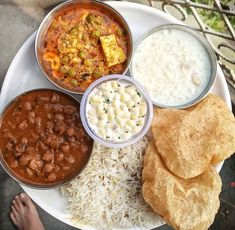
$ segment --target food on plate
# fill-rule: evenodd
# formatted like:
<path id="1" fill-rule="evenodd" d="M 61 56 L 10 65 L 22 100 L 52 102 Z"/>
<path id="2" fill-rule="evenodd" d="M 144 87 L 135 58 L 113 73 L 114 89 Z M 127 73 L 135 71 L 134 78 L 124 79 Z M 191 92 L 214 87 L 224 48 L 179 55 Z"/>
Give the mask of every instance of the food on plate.
<path id="1" fill-rule="evenodd" d="M 79 103 L 74 99 L 68 95 L 61 92 L 47 89 L 30 91 L 16 98 L 7 108 L 4 112 L 1 118 L 0 135 L 0 149 L 3 163 L 6 163 L 11 172 L 21 181 L 35 185 L 42 185 L 53 184 L 68 180 L 77 175 L 86 164 L 90 156 L 93 144 L 93 142 L 84 130 L 80 120 L 79 109 Z"/>
<path id="2" fill-rule="evenodd" d="M 140 132 L 145 124 L 147 109 L 147 105 L 145 100 L 141 92 L 133 85 L 127 82 L 115 80 L 111 80 L 105 82 L 94 88 L 88 96 L 87 100 L 86 111 L 86 115 L 89 125 L 93 131 L 100 137 L 105 140 L 119 142 L 126 141 Z"/>
<path id="3" fill-rule="evenodd" d="M 235 150 L 235 120 L 233 114 L 227 107 L 223 100 L 213 94 L 209 94 L 206 98 L 194 106 L 184 110 L 168 109 L 155 108 L 151 130 L 151 142 L 149 143 L 144 156 L 144 165 L 142 173 L 142 191 L 144 199 L 152 208 L 156 213 L 163 217 L 163 219 L 175 229 L 182 230 L 206 230 L 212 224 L 219 207 L 219 196 L 221 189 L 221 180 L 213 165 L 218 163 L 231 155 Z"/>
<path id="4" fill-rule="evenodd" d="M 113 34 L 109 35 L 100 37 L 101 44 L 106 60 L 108 67 L 118 64 L 122 63 L 126 60 L 126 56 L 123 50 L 118 44 L 116 40 L 116 36 Z"/>
<path id="5" fill-rule="evenodd" d="M 111 13 L 105 12 L 108 11 L 92 5 L 82 3 L 76 5 L 68 6 L 55 16 L 49 27 L 43 36 L 43 45 L 40 56 L 43 65 L 47 74 L 49 74 L 50 78 L 62 87 L 71 90 L 78 92 L 84 92 L 89 85 L 95 80 L 105 75 L 115 73 L 123 73 L 127 65 L 126 61 L 127 61 L 129 38 L 127 32 Z"/>
<path id="6" fill-rule="evenodd" d="M 210 165 L 201 175 L 191 179 L 181 179 L 168 170 L 161 158 L 153 142 L 148 145 L 144 158 L 144 165 L 142 177 L 143 183 L 142 190 L 145 201 L 151 206 L 154 211 L 164 218 L 167 223 L 173 226 L 174 229 L 181 230 L 207 230 L 212 223 L 219 207 L 219 194 L 221 190 L 221 180 L 214 167 Z"/>
<path id="7" fill-rule="evenodd" d="M 143 137 L 148 131 L 151 125 L 153 114 L 153 106 L 150 98 L 144 88 L 135 80 L 127 76 L 119 75 L 108 75 L 101 78 L 94 82 L 86 91 L 81 101 L 81 107 L 80 111 L 81 115 L 81 120 L 87 133 L 96 141 L 108 147 L 121 148 L 135 143 Z"/>
<path id="8" fill-rule="evenodd" d="M 210 57 L 206 48 L 198 38 L 190 33 L 191 29 L 188 28 L 186 32 L 180 28 L 175 28 L 171 25 L 153 30 L 140 41 L 134 54 L 131 67 L 132 76 L 142 84 L 148 91 L 151 98 L 156 105 L 167 107 L 187 105 L 199 97 L 203 93 L 210 83 L 212 72 L 212 66 Z"/>
<path id="9" fill-rule="evenodd" d="M 69 201 L 67 212 L 71 218 L 74 225 L 78 227 L 83 225 L 83 224 L 92 226 L 99 229 L 106 229 L 127 228 L 131 227 L 145 229 L 150 229 L 161 223 L 161 218 L 153 212 L 149 206 L 144 202 L 141 191 L 141 177 L 143 162 L 143 155 L 148 141 L 146 137 L 143 137 L 140 141 L 133 145 L 119 149 L 113 148 L 108 148 L 96 143 L 95 142 L 91 158 L 91 159 L 82 174 L 68 184 L 61 188 L 62 195 Z"/>
<path id="10" fill-rule="evenodd" d="M 195 177 L 203 173 L 209 166 L 209 164 L 215 164 L 231 156 L 235 151 L 235 121 L 234 116 L 223 100 L 213 94 L 209 94 L 207 97 L 196 105 L 188 109 L 183 110 L 163 109 L 156 108 L 152 125 L 152 130 L 154 141 L 159 153 L 169 170 L 178 176 L 185 179 Z"/>

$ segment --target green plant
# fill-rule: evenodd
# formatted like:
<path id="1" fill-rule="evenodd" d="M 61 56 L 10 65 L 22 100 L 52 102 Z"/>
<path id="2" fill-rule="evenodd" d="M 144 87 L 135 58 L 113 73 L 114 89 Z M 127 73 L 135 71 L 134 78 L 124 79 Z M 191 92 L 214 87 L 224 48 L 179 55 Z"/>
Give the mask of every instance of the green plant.
<path id="1" fill-rule="evenodd" d="M 212 28 L 213 29 L 219 32 L 226 32 L 227 30 L 227 28 L 225 24 L 223 19 L 220 14 L 214 11 L 212 11 L 201 9 L 197 9 L 198 12 L 201 16 L 205 24 Z M 213 6 L 213 5 L 215 1 L 213 0 L 190 0 L 193 2 L 210 5 Z M 223 4 L 235 4 L 235 0 L 221 0 L 219 1 Z M 235 30 L 235 16 L 228 16 L 229 20 Z M 192 13 L 191 10 L 188 10 L 189 13 Z"/>

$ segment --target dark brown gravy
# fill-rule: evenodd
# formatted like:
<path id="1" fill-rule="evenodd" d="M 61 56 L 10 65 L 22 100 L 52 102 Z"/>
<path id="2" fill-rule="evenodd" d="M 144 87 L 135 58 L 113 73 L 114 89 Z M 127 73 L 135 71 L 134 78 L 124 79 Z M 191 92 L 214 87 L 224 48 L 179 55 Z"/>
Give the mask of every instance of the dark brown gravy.
<path id="1" fill-rule="evenodd" d="M 0 131 L 0 152 L 8 166 L 17 176 L 31 183 L 40 184 L 51 184 L 65 181 L 73 177 L 82 169 L 89 159 L 93 145 L 93 141 L 87 134 L 82 126 L 79 113 L 79 105 L 76 100 L 61 92 L 49 90 L 37 90 L 29 92 L 21 96 L 8 107 L 1 118 Z"/>

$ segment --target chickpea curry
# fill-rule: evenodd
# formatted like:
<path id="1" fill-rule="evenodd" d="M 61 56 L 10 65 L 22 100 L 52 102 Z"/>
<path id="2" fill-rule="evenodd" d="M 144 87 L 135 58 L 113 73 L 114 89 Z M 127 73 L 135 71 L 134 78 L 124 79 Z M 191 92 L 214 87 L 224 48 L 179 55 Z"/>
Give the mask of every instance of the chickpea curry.
<path id="1" fill-rule="evenodd" d="M 19 177 L 26 181 L 36 184 L 51 184 L 64 181 L 73 177 L 82 169 L 89 159 L 92 150 L 93 140 L 87 134 L 83 128 L 80 118 L 79 111 L 79 103 L 74 99 L 64 93 L 52 90 L 36 90 L 27 93 L 20 97 L 10 105 L 4 113 L 2 117 L 0 129 L 0 153 L 10 169 Z"/>
<path id="2" fill-rule="evenodd" d="M 78 92 L 84 92 L 91 83 L 97 79 L 107 74 L 122 73 L 126 67 L 127 53 L 127 32 L 109 15 L 98 8 L 94 7 L 86 8 L 77 6 L 73 6 L 65 9 L 54 18 L 43 38 L 44 42 L 42 50 L 42 63 L 48 75 L 59 85 L 67 89 Z"/>

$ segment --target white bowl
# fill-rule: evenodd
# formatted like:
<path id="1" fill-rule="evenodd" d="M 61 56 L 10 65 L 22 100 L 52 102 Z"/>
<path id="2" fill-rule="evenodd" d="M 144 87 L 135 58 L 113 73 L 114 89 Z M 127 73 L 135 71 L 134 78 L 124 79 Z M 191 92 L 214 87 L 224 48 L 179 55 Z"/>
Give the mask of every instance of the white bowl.
<path id="1" fill-rule="evenodd" d="M 82 123 L 89 136 L 99 143 L 108 147 L 114 147 L 119 148 L 127 146 L 135 143 L 139 140 L 146 134 L 150 127 L 153 117 L 153 107 L 151 99 L 147 92 L 145 90 L 140 83 L 139 83 L 134 79 L 127 76 L 113 74 L 115 75 L 108 75 L 101 78 L 92 83 L 87 89 L 84 94 L 81 101 L 80 108 L 80 114 Z M 90 126 L 86 115 L 87 101 L 87 99 L 90 94 L 95 88 L 108 81 L 114 81 L 112 80 L 116 80 L 120 82 L 124 82 L 133 85 L 142 95 L 142 96 L 146 103 L 147 109 L 145 120 L 145 122 L 141 130 L 136 134 L 130 138 L 124 141 L 117 142 L 109 140 L 106 140 L 98 136 Z"/>

